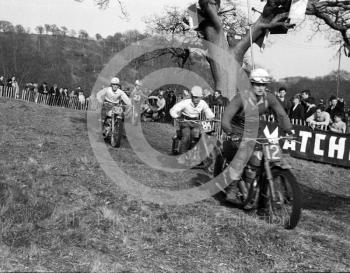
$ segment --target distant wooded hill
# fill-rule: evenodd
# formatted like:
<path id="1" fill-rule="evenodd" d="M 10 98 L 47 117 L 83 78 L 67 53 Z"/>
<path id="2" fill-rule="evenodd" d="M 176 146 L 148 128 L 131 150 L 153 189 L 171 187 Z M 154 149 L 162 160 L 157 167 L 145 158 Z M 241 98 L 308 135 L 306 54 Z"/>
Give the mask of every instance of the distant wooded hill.
<path id="1" fill-rule="evenodd" d="M 273 90 L 278 90 L 282 86 L 287 87 L 288 92 L 287 96 L 290 97 L 295 94 L 299 93 L 303 90 L 308 89 L 310 90 L 312 95 L 318 100 L 321 98 L 328 100 L 332 94 L 336 96 L 337 90 L 337 73 L 338 72 L 334 71 L 329 74 L 325 76 L 321 77 L 312 78 L 302 77 L 289 77 L 282 79 L 278 82 L 274 82 L 272 85 Z M 340 71 L 339 97 L 343 97 L 346 102 L 350 103 L 350 73 L 346 71 Z"/>
<path id="2" fill-rule="evenodd" d="M 55 83 L 62 87 L 73 89 L 80 85 L 85 92 L 85 95 L 89 95 L 100 71 L 107 62 L 117 53 L 131 44 L 149 36 L 135 31 L 130 31 L 123 33 L 116 33 L 105 38 L 98 34 L 92 39 L 87 32 L 83 30 L 76 32 L 63 27 L 59 28 L 54 25 L 37 26 L 36 30 L 38 34 L 33 34 L 20 25 L 13 26 L 10 22 L 0 20 L 0 75 L 4 75 L 6 79 L 14 74 L 22 87 L 29 82 L 41 83 L 45 80 L 50 86 Z M 162 68 L 173 67 L 182 67 L 190 70 L 199 75 L 213 86 L 213 81 L 208 64 L 203 58 L 197 55 L 186 58 L 187 51 L 172 48 L 165 51 L 154 52 L 135 60 L 122 70 L 118 75 L 125 86 L 130 86 L 137 79 L 141 79 L 150 73 Z M 312 79 L 304 77 L 288 77 L 272 84 L 270 89 L 275 90 L 285 85 L 288 89 L 288 97 L 305 89 L 310 89 L 313 96 L 318 99 L 322 97 L 326 99 L 336 92 L 336 71 L 326 76 Z M 339 96 L 344 97 L 346 101 L 350 102 L 350 72 L 341 71 Z"/>

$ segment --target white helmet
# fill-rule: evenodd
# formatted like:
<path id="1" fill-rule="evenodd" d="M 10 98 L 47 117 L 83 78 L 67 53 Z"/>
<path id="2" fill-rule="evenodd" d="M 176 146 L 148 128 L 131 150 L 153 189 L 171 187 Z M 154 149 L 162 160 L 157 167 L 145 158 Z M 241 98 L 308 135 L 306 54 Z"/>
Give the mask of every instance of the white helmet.
<path id="1" fill-rule="evenodd" d="M 113 84 L 120 84 L 120 82 L 119 78 L 115 77 L 112 78 L 110 83 Z"/>
<path id="2" fill-rule="evenodd" d="M 191 90 L 191 95 L 195 97 L 203 97 L 203 91 L 201 87 L 199 86 L 193 86 Z"/>
<path id="3" fill-rule="evenodd" d="M 142 82 L 140 80 L 136 80 L 135 83 L 136 86 L 142 86 Z"/>
<path id="4" fill-rule="evenodd" d="M 269 74 L 266 70 L 261 68 L 257 68 L 257 69 L 252 70 L 250 74 L 250 81 L 254 83 L 266 84 L 271 82 L 271 78 Z"/>

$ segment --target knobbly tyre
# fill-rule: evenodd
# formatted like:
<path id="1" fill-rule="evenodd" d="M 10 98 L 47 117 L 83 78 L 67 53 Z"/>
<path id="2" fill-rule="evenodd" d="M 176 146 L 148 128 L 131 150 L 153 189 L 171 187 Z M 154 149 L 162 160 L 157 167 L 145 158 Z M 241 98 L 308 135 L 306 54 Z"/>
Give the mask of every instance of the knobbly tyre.
<path id="1" fill-rule="evenodd" d="M 245 210 L 257 209 L 258 213 L 271 223 L 276 224 L 282 223 L 285 229 L 294 229 L 298 224 L 301 214 L 301 206 L 302 194 L 298 183 L 291 171 L 291 167 L 283 157 L 280 145 L 277 143 L 283 139 L 292 139 L 288 137 L 281 137 L 277 138 L 265 138 L 243 139 L 246 141 L 254 141 L 256 143 L 253 154 L 244 170 L 241 178 L 238 184 L 237 195 L 241 201 L 241 207 Z M 231 159 L 225 158 L 223 150 L 219 148 L 214 167 L 214 177 L 220 174 L 230 163 Z M 227 141 L 231 141 L 236 144 L 240 142 L 241 138 L 233 136 L 234 137 L 227 137 Z"/>
<path id="2" fill-rule="evenodd" d="M 215 122 L 221 122 L 218 120 L 188 120 L 178 119 L 177 121 L 179 125 L 184 122 L 197 126 L 200 131 L 199 138 L 194 138 L 191 136 L 189 140 L 190 142 L 188 151 L 181 149 L 182 143 L 181 130 L 179 129 L 177 130 L 175 135 L 172 139 L 172 154 L 177 155 L 188 152 L 180 158 L 180 163 L 187 165 L 193 165 L 193 161 L 199 167 L 205 170 L 211 174 L 213 173 L 214 168 L 213 164 L 215 159 L 216 153 L 217 148 L 219 143 L 215 136 L 216 135 L 215 126 Z M 200 137 L 205 134 L 213 141 L 208 141 L 207 137 Z M 205 155 L 201 154 L 201 147 L 204 148 Z M 201 160 L 202 157 L 205 160 Z"/>
<path id="3" fill-rule="evenodd" d="M 121 144 L 121 140 L 123 131 L 124 119 L 125 106 L 120 103 L 109 103 L 108 101 L 109 106 L 113 106 L 110 108 L 112 109 L 107 112 L 107 118 L 104 125 L 104 131 L 103 135 L 106 142 L 110 142 L 112 147 L 116 147 L 119 148 Z"/>

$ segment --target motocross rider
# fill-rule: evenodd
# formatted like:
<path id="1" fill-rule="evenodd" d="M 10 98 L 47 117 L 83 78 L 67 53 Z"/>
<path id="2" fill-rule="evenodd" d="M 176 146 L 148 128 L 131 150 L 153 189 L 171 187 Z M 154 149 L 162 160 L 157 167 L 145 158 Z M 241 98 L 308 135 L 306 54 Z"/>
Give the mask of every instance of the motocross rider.
<path id="1" fill-rule="evenodd" d="M 265 70 L 261 68 L 258 68 L 251 71 L 250 76 L 250 80 L 252 87 L 249 93 L 250 98 L 252 98 L 252 102 L 258 110 L 259 116 L 270 113 L 272 109 L 277 118 L 279 125 L 287 135 L 293 135 L 291 123 L 287 114 L 277 99 L 274 94 L 266 91 L 266 86 L 271 80 L 269 73 Z M 245 118 L 243 102 L 241 97 L 238 93 L 231 101 L 227 107 L 226 107 L 222 117 L 222 130 L 228 135 L 232 135 L 238 138 L 242 136 L 244 129 Z M 236 194 L 239 180 L 240 182 L 241 173 L 234 172 L 230 172 L 230 178 L 232 182 L 226 189 L 226 201 L 237 205 L 241 203 Z M 223 147 L 223 153 L 225 158 L 232 160 L 233 157 L 238 148 L 233 141 L 225 141 Z M 259 129 L 262 129 L 262 124 L 259 122 Z"/>
<path id="2" fill-rule="evenodd" d="M 124 91 L 120 90 L 121 86 L 119 78 L 115 77 L 113 77 L 110 82 L 110 86 L 105 88 L 104 88 L 98 92 L 96 96 L 97 100 L 101 103 L 103 102 L 104 110 L 102 114 L 105 115 L 104 122 L 104 127 L 106 124 L 107 120 L 109 117 L 107 113 L 112 109 L 113 105 L 118 104 L 122 101 L 121 100 L 125 103 L 127 107 L 125 112 L 125 116 L 127 116 L 130 111 L 131 107 L 131 101 Z"/>
<path id="3" fill-rule="evenodd" d="M 170 109 L 170 114 L 173 119 L 182 118 L 184 122 L 180 123 L 181 138 L 180 153 L 185 152 L 189 150 L 191 145 L 190 140 L 192 135 L 192 139 L 199 139 L 200 135 L 200 131 L 197 124 L 191 123 L 191 120 L 198 120 L 202 112 L 205 112 L 206 119 L 211 120 L 216 116 L 209 107 L 207 103 L 203 99 L 203 89 L 199 86 L 193 86 L 191 90 L 191 98 L 183 100 L 177 103 Z"/>

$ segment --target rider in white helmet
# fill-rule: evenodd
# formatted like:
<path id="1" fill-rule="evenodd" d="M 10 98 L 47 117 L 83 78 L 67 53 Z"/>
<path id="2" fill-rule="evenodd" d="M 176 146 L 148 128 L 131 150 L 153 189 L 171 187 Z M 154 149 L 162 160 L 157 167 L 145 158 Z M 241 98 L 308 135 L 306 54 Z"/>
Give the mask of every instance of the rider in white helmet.
<path id="1" fill-rule="evenodd" d="M 188 123 L 182 122 L 180 126 L 181 134 L 181 143 L 180 152 L 186 152 L 190 147 L 190 141 L 191 134 L 193 138 L 198 138 L 200 133 L 198 127 L 193 125 L 190 121 L 199 119 L 201 113 L 203 112 L 208 120 L 214 119 L 215 115 L 208 105 L 203 99 L 203 89 L 199 86 L 193 86 L 191 90 L 191 98 L 182 100 L 174 105 L 170 110 L 171 117 L 175 119 L 179 118 L 183 118 L 184 121 L 189 121 Z"/>
<path id="2" fill-rule="evenodd" d="M 259 116 L 269 114 L 272 109 L 280 126 L 286 134 L 292 135 L 292 126 L 288 116 L 284 109 L 274 94 L 266 91 L 267 84 L 271 82 L 271 78 L 269 74 L 265 69 L 258 68 L 251 71 L 250 76 L 250 80 L 252 87 L 249 100 L 254 104 L 250 107 L 257 107 Z M 231 101 L 229 105 L 226 107 L 222 117 L 222 130 L 228 135 L 233 135 L 239 137 L 243 135 L 245 119 L 244 106 L 241 96 L 238 93 Z M 236 195 L 236 189 L 242 173 L 236 173 L 230 172 L 230 178 L 232 179 L 232 183 L 226 188 L 226 200 L 236 205 L 241 203 Z M 232 160 L 238 148 L 232 141 L 225 141 L 223 144 L 223 153 L 226 159 Z M 261 134 L 261 130 L 264 126 L 261 122 L 259 128 L 260 129 L 259 134 Z M 240 156 L 239 154 L 237 159 L 240 160 Z"/>
<path id="3" fill-rule="evenodd" d="M 130 110 L 131 106 L 131 101 L 124 91 L 120 90 L 121 86 L 119 78 L 115 77 L 113 77 L 110 82 L 110 86 L 104 88 L 98 92 L 96 96 L 97 100 L 101 103 L 104 103 L 104 108 L 105 108 L 102 114 L 104 115 L 112 108 L 113 104 L 119 104 L 123 101 L 127 107 L 125 112 L 125 116 L 127 116 Z M 106 122 L 107 116 L 106 116 L 104 120 L 106 120 L 103 122 Z"/>

